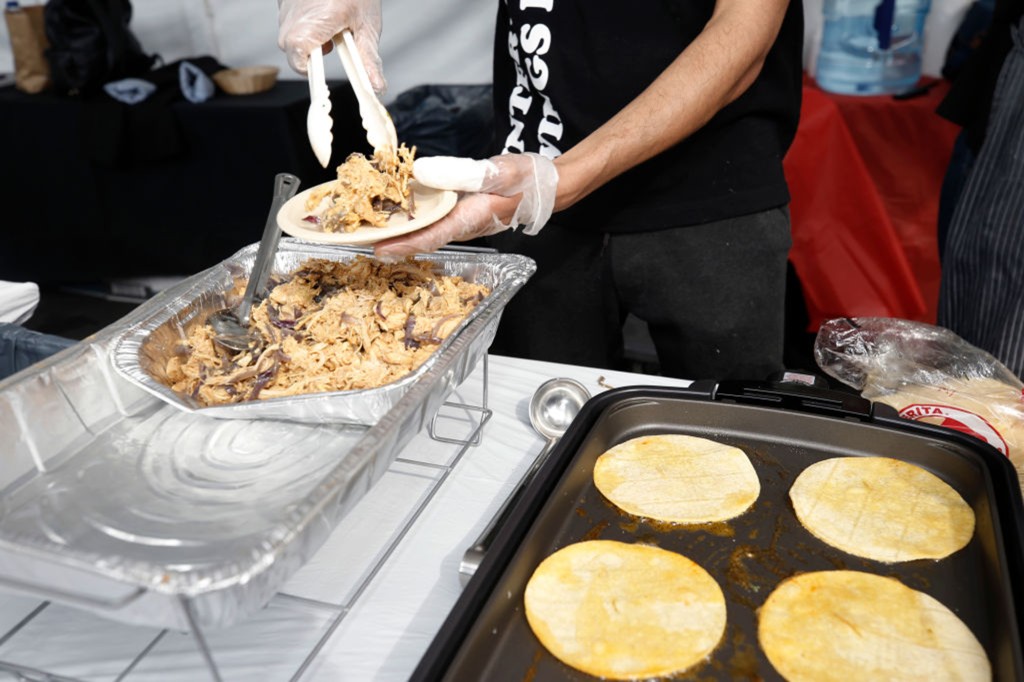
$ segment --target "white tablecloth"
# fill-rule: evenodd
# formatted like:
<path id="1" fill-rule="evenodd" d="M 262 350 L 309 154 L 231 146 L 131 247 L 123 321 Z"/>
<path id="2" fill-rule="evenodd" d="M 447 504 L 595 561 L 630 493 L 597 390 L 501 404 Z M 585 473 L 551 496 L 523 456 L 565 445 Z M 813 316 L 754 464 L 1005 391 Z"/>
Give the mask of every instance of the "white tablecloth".
<path id="1" fill-rule="evenodd" d="M 12 282 L 0 280 L 0 322 L 22 324 L 29 319 L 35 310 L 40 300 L 39 286 L 30 282 Z"/>
<path id="2" fill-rule="evenodd" d="M 534 389 L 549 378 L 562 375 L 579 380 L 595 395 L 608 388 L 629 385 L 687 385 L 680 380 L 491 356 L 488 363 L 486 404 L 493 414 L 483 427 L 479 444 L 465 448 L 420 433 L 405 449 L 397 461 L 332 534 L 316 555 L 289 581 L 267 607 L 249 619 L 225 629 L 203 632 L 220 678 L 250 682 L 286 680 L 405 680 L 410 675 L 461 592 L 458 566 L 465 548 L 474 541 L 545 444 L 529 425 L 527 406 Z M 42 672 L 82 680 L 126 680 L 193 681 L 213 678 L 192 634 L 130 626 L 68 607 L 0 593 L 0 681 L 5 669 Z M 464 440 L 475 425 L 471 411 L 445 406 L 436 422 L 434 436 Z M 449 400 L 479 406 L 483 399 L 484 369 L 481 365 Z"/>

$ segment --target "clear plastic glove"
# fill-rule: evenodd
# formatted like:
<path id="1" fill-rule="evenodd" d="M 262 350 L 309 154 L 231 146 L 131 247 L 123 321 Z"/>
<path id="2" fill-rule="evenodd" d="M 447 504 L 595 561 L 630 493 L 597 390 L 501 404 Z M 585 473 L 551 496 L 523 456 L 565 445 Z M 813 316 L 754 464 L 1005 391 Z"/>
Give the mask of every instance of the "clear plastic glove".
<path id="1" fill-rule="evenodd" d="M 499 155 L 486 160 L 477 160 L 453 157 L 425 157 L 414 161 L 414 177 L 423 185 L 440 189 L 455 190 L 464 193 L 452 211 L 430 227 L 393 239 L 380 242 L 375 247 L 376 256 L 401 257 L 422 252 L 432 252 L 449 243 L 465 241 L 521 226 L 526 234 L 535 235 L 547 222 L 553 211 L 559 174 L 551 160 L 534 153 Z"/>
<path id="2" fill-rule="evenodd" d="M 379 52 L 379 41 L 382 23 L 380 0 L 279 0 L 279 24 L 278 45 L 286 54 L 289 64 L 297 73 L 305 74 L 308 58 L 312 50 L 326 44 L 331 46 L 333 37 L 347 29 L 351 30 L 372 86 L 378 95 L 383 94 L 386 88 Z"/>

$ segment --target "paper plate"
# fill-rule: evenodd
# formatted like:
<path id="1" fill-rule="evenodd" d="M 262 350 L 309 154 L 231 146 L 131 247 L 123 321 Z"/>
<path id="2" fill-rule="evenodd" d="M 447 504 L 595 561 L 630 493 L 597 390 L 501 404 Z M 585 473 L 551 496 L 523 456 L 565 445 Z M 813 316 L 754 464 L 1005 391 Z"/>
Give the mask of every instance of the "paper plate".
<path id="1" fill-rule="evenodd" d="M 397 212 L 390 217 L 386 227 L 364 227 L 351 232 L 326 232 L 307 218 L 317 215 L 322 209 L 306 210 L 306 201 L 310 194 L 327 184 L 312 187 L 296 195 L 284 204 L 278 213 L 277 220 L 282 231 L 296 238 L 321 243 L 353 245 L 366 245 L 419 230 L 434 223 L 452 210 L 458 198 L 456 191 L 433 189 L 412 181 L 410 187 L 413 197 L 413 215 L 403 211 Z"/>

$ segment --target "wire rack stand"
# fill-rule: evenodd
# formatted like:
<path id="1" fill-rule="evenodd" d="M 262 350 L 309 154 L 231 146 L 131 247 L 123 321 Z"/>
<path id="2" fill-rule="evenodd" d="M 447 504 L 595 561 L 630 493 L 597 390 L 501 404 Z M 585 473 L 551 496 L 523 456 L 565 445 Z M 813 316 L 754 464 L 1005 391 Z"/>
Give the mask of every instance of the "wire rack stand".
<path id="1" fill-rule="evenodd" d="M 443 486 L 451 473 L 469 449 L 481 443 L 483 428 L 494 412 L 487 406 L 489 367 L 486 353 L 481 360 L 482 373 L 479 404 L 450 401 L 445 402 L 429 423 L 427 431 L 430 440 L 454 446 L 453 453 L 445 464 L 430 463 L 398 456 L 395 461 L 409 467 L 429 470 L 432 482 L 411 509 L 400 526 L 392 532 L 382 549 L 359 579 L 342 604 L 280 592 L 273 598 L 278 602 L 295 604 L 321 613 L 327 618 L 327 626 L 291 675 L 284 678 L 292 682 L 302 679 L 330 639 L 352 610 Z M 4 659 L 2 652 L 4 645 L 51 607 L 51 601 L 42 601 L 36 608 L 5 632 L 0 632 L 0 682 L 10 679 L 20 682 L 92 682 L 92 678 L 69 676 Z M 223 682 L 221 667 L 217 664 L 217 652 L 200 626 L 191 602 L 183 596 L 179 603 L 189 627 L 187 632 L 204 664 L 210 680 L 214 682 Z M 131 679 L 132 673 L 171 631 L 153 628 L 154 636 L 128 664 L 113 678 L 114 682 Z M 446 421 L 457 421 L 461 429 L 467 433 L 461 437 L 441 433 Z"/>

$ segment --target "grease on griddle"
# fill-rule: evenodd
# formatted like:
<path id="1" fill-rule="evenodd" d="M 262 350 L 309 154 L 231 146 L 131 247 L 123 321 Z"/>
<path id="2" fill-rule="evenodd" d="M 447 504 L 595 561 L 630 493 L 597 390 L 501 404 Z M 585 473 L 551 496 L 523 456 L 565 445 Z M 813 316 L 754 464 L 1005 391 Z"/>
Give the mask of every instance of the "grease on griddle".
<path id="1" fill-rule="evenodd" d="M 545 656 L 546 651 L 542 648 L 538 648 L 535 652 L 529 665 L 522 679 L 525 682 L 531 682 L 537 677 L 537 668 L 539 664 Z"/>
<path id="2" fill-rule="evenodd" d="M 608 521 L 601 521 L 596 524 L 583 536 L 582 540 L 595 540 L 600 538 L 603 531 L 610 525 Z"/>
<path id="3" fill-rule="evenodd" d="M 639 531 L 640 525 L 639 518 L 628 515 L 624 515 L 623 519 L 620 521 L 619 526 L 621 530 L 628 534 L 635 534 Z"/>
<path id="4" fill-rule="evenodd" d="M 756 609 L 762 601 L 764 592 L 772 587 L 781 579 L 788 576 L 790 572 L 786 564 L 773 549 L 741 544 L 733 550 L 724 569 L 727 580 L 724 589 L 735 601 L 750 609 Z"/>
<path id="5" fill-rule="evenodd" d="M 699 533 L 707 533 L 719 537 L 730 538 L 736 536 L 736 529 L 730 522 L 724 521 L 699 524 L 683 524 L 654 520 L 649 518 L 638 516 L 616 509 L 621 517 L 619 528 L 625 532 L 631 534 L 638 533 L 642 525 L 658 533 L 690 532 Z M 615 506 L 606 502 L 610 507 Z"/>
<path id="6" fill-rule="evenodd" d="M 726 674 L 730 680 L 745 680 L 751 682 L 760 682 L 763 678 L 759 671 L 760 664 L 759 655 L 759 647 L 755 644 L 750 642 L 742 629 L 732 625 L 727 628 L 727 635 L 731 645 L 723 650 L 732 652 L 726 657 L 714 655 L 709 663 L 710 668 L 720 674 L 709 678 L 696 678 L 700 680 L 706 679 L 710 682 L 720 680 L 722 672 Z"/>

